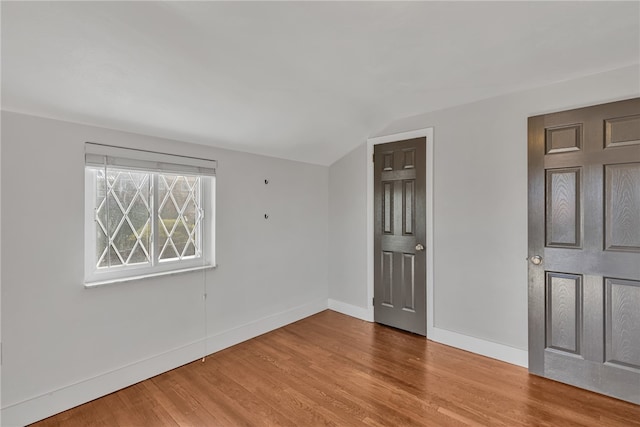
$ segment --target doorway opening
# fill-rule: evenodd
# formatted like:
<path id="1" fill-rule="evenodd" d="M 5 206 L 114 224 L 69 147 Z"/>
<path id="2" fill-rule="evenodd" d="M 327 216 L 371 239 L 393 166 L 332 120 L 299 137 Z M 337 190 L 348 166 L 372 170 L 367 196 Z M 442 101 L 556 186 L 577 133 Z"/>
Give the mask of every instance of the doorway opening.
<path id="1" fill-rule="evenodd" d="M 375 320 L 374 299 L 374 285 L 376 273 L 375 260 L 375 211 L 374 204 L 375 200 L 374 187 L 374 153 L 376 146 L 401 141 L 421 139 L 423 146 L 421 162 L 424 166 L 424 199 L 425 203 L 424 210 L 416 220 L 423 221 L 424 227 L 424 240 L 419 242 L 424 248 L 422 252 L 424 259 L 424 275 L 425 291 L 424 296 L 427 300 L 422 302 L 426 310 L 426 324 L 424 328 L 427 338 L 431 337 L 434 326 L 434 315 L 433 296 L 434 292 L 433 279 L 433 177 L 434 166 L 433 155 L 434 150 L 433 143 L 433 128 L 426 128 L 413 131 L 372 138 L 367 141 L 367 242 L 367 291 L 369 306 L 370 318 Z M 411 265 L 410 255 L 405 258 L 407 267 Z M 409 163 L 411 154 L 407 154 L 407 160 Z M 400 194 L 408 190 L 402 189 Z M 383 302 L 378 300 L 375 305 Z M 379 252 L 376 257 L 382 257 Z"/>

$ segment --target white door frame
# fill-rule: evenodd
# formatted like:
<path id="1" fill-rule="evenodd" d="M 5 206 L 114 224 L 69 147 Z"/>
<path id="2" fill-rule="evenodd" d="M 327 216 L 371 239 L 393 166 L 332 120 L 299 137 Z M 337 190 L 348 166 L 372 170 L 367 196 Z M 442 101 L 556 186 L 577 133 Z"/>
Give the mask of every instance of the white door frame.
<path id="1" fill-rule="evenodd" d="M 431 338 L 433 334 L 434 320 L 433 277 L 434 279 L 433 262 L 433 174 L 434 166 L 433 127 L 432 127 L 367 139 L 367 263 L 367 291 L 369 318 L 373 321 L 374 269 L 374 186 L 374 165 L 372 160 L 374 151 L 374 145 L 422 137 L 426 137 L 426 208 L 426 282 L 427 338 Z"/>

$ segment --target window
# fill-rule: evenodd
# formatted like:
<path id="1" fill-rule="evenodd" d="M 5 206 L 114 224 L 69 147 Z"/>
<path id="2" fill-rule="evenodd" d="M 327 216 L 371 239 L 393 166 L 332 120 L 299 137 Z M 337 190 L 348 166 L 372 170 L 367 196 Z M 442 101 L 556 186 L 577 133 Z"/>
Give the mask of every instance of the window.
<path id="1" fill-rule="evenodd" d="M 136 150 L 91 143 L 85 143 L 85 285 L 90 286 L 176 272 L 212 267 L 214 263 L 214 213 L 215 161 Z"/>

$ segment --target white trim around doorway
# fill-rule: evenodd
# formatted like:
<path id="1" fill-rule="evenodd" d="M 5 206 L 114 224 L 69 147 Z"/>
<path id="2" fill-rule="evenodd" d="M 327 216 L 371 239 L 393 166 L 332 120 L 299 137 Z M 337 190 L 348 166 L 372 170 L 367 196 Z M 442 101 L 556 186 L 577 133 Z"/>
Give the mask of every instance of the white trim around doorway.
<path id="1" fill-rule="evenodd" d="M 434 129 L 432 127 L 367 139 L 367 273 L 367 295 L 369 318 L 373 320 L 374 270 L 374 213 L 373 209 L 374 191 L 374 167 L 372 159 L 375 145 L 385 143 L 424 137 L 426 138 L 426 239 L 426 278 L 427 338 L 431 338 L 434 331 L 433 274 L 433 197 L 434 143 L 433 139 Z"/>
<path id="2" fill-rule="evenodd" d="M 434 171 L 435 164 L 434 157 L 434 127 L 400 133 L 367 139 L 367 288 L 368 304 L 366 314 L 360 311 L 346 310 L 340 312 L 371 321 L 374 317 L 373 299 L 374 289 L 374 208 L 373 204 L 374 196 L 374 169 L 372 160 L 375 145 L 384 143 L 393 142 L 422 137 L 426 138 L 426 258 L 427 338 L 430 340 L 523 367 L 527 367 L 528 355 L 527 351 L 444 329 L 435 326 L 434 281 Z"/>

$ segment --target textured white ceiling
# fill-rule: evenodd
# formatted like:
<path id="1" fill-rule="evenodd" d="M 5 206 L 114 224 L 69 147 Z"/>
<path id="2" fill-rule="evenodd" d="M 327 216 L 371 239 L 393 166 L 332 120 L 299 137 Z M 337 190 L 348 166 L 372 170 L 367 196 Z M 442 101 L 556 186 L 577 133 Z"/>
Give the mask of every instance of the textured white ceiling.
<path id="1" fill-rule="evenodd" d="M 2 109 L 9 110 L 326 165 L 331 164 L 394 119 L 633 64 L 640 61 L 640 2 L 133 2 L 2 2 Z"/>

